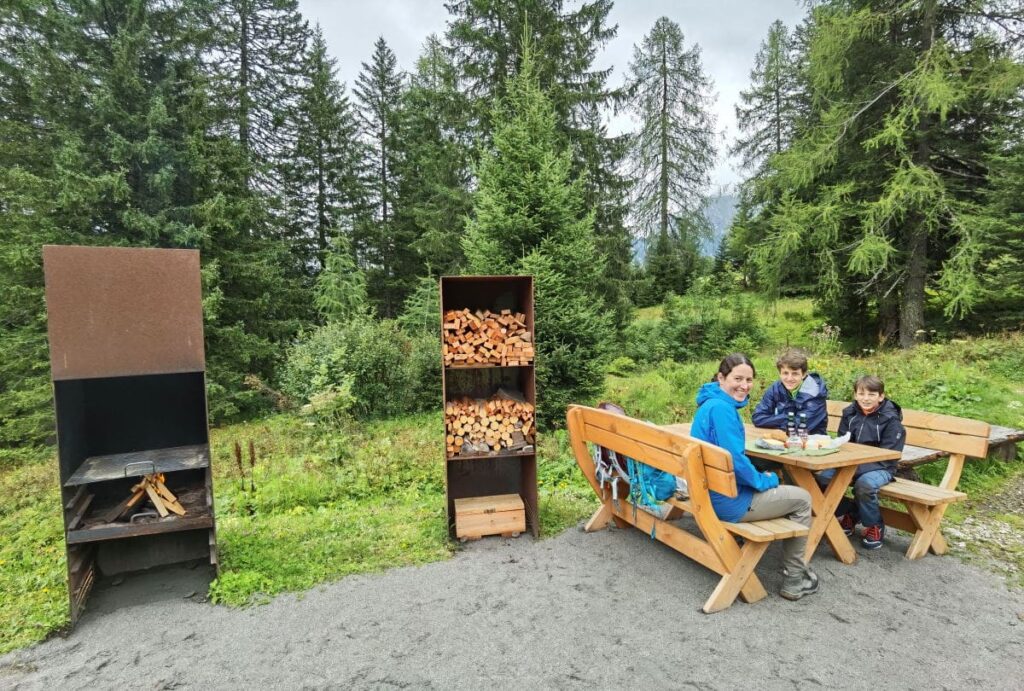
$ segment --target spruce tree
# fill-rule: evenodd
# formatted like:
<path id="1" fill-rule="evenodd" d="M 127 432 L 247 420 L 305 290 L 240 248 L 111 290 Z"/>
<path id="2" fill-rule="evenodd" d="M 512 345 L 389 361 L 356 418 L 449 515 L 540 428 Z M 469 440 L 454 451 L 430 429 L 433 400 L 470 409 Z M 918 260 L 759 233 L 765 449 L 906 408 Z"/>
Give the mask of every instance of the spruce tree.
<path id="1" fill-rule="evenodd" d="M 457 273 L 463 260 L 461 242 L 465 221 L 471 207 L 470 189 L 472 173 L 471 165 L 470 126 L 454 68 L 436 36 L 429 36 L 401 101 L 402 154 L 398 174 L 398 194 L 395 223 L 404 230 L 401 235 L 414 238 L 409 245 L 416 255 L 416 273 L 423 275 L 431 272 L 434 276 Z"/>
<path id="2" fill-rule="evenodd" d="M 380 316 L 390 317 L 396 315 L 415 278 L 415 256 L 410 248 L 413 238 L 407 230 L 395 224 L 395 205 L 398 195 L 398 172 L 401 155 L 399 130 L 401 101 L 404 75 L 397 69 L 397 58 L 381 36 L 374 44 L 374 51 L 369 63 L 364 62 L 354 90 L 359 103 L 359 114 L 363 135 L 367 144 L 368 190 L 370 213 L 356 228 L 355 249 L 361 265 L 366 270 L 368 295 Z"/>
<path id="3" fill-rule="evenodd" d="M 304 69 L 309 82 L 302 88 L 296 111 L 296 132 L 293 151 L 282 168 L 287 204 L 286 222 L 291 229 L 287 234 L 292 253 L 301 261 L 306 261 L 306 270 L 313 273 L 324 269 L 334 246 L 348 246 L 356 220 L 366 211 L 365 148 L 360 138 L 354 112 L 342 85 L 337 81 L 335 61 L 329 57 L 322 30 L 316 26 Z M 315 265 L 307 260 L 316 257 Z"/>
<path id="4" fill-rule="evenodd" d="M 795 50 L 790 36 L 784 24 L 777 19 L 771 26 L 755 57 L 755 66 L 750 75 L 751 87 L 740 92 L 740 103 L 735 106 L 738 129 L 740 133 L 729 152 L 740 157 L 742 166 L 749 171 L 758 171 L 767 158 L 786 149 L 792 140 L 799 116 L 800 93 Z"/>
<path id="5" fill-rule="evenodd" d="M 679 25 L 662 16 L 635 49 L 626 88 L 630 110 L 640 123 L 640 131 L 635 135 L 631 159 L 632 178 L 637 182 L 634 191 L 634 220 L 641 233 L 653 239 L 657 269 L 651 275 L 671 281 L 672 285 L 658 284 L 659 292 L 676 291 L 685 286 L 687 273 L 692 271 L 693 263 L 685 260 L 710 231 L 702 213 L 710 183 L 710 171 L 715 161 L 714 118 L 710 111 L 712 85 L 701 66 L 699 45 L 686 49 Z"/>
<path id="6" fill-rule="evenodd" d="M 466 107 L 473 117 L 479 146 L 489 144 L 495 126 L 491 118 L 493 99 L 502 96 L 510 77 L 517 73 L 522 59 L 521 37 L 526 33 L 531 37 L 535 77 L 552 104 L 558 133 L 569 144 L 573 159 L 573 176 L 584 179 L 584 204 L 595 211 L 594 231 L 600 248 L 612 261 L 606 274 L 596 279 L 614 311 L 617 326 L 628 321 L 630 307 L 624 297 L 624 282 L 630 272 L 631 240 L 625 218 L 625 197 L 630 182 L 623 176 L 624 138 L 610 136 L 601 121 L 605 113 L 622 95 L 607 84 L 613 68 L 597 69 L 594 64 L 599 51 L 616 35 L 618 27 L 607 24 L 612 0 L 584 1 L 569 7 L 561 0 L 457 0 L 445 4 L 452 16 L 446 36 L 466 99 Z"/>
<path id="7" fill-rule="evenodd" d="M 557 132 L 555 112 L 539 85 L 529 49 L 524 51 L 520 71 L 508 81 L 505 96 L 496 102 L 492 115 L 495 126 L 493 150 L 485 153 L 478 170 L 478 185 L 464 243 L 468 271 L 481 274 L 527 274 L 535 276 L 537 345 L 538 417 L 547 426 L 560 424 L 568 403 L 589 401 L 602 390 L 606 340 L 613 334 L 611 321 L 594 287 L 605 266 L 596 248 L 592 227 L 594 213 L 584 208 L 582 179 L 571 177 L 572 159 Z"/>
<path id="8" fill-rule="evenodd" d="M 206 55 L 217 93 L 217 103 L 223 110 L 223 127 L 234 135 L 246 156 L 245 183 L 247 188 L 267 196 L 270 203 L 281 197 L 279 166 L 293 147 L 295 133 L 294 108 L 304 81 L 303 60 L 309 38 L 309 24 L 301 17 L 296 0 L 211 0 L 208 18 L 216 43 Z"/>

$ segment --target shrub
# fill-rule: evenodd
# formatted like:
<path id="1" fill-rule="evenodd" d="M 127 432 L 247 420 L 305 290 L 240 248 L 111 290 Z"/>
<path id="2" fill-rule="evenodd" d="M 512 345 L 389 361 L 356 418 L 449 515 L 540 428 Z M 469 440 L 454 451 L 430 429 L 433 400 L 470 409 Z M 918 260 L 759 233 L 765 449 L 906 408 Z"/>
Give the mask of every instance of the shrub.
<path id="1" fill-rule="evenodd" d="M 636 363 L 631 357 L 621 356 L 614 359 L 609 366 L 609 374 L 621 376 L 625 376 L 635 371 L 636 369 Z"/>
<path id="2" fill-rule="evenodd" d="M 636 362 L 648 363 L 655 362 L 667 356 L 660 337 L 661 319 L 637 319 L 624 330 L 622 353 Z"/>
<path id="3" fill-rule="evenodd" d="M 357 417 L 375 417 L 390 416 L 421 409 L 437 403 L 436 398 L 440 390 L 439 347 L 431 335 L 408 336 L 391 320 L 377 321 L 363 316 L 346 323 L 330 323 L 300 337 L 290 350 L 281 377 L 281 388 L 287 394 L 304 403 L 346 391 L 351 391 L 351 410 Z"/>

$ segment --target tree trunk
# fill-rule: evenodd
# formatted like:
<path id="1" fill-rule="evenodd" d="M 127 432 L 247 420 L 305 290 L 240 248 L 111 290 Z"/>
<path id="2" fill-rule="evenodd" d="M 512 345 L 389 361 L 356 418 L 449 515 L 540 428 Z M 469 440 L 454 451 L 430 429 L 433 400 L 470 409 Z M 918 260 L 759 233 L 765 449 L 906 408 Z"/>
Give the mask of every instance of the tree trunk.
<path id="1" fill-rule="evenodd" d="M 928 239 L 929 229 L 925 220 L 919 213 L 908 216 L 908 223 L 904 236 L 904 249 L 907 256 L 906 275 L 903 287 L 900 314 L 899 344 L 901 348 L 910 349 L 916 344 L 919 332 L 924 331 L 925 321 L 924 309 L 928 262 Z M 917 166 L 928 167 L 930 157 L 929 133 L 934 124 L 934 117 L 924 113 L 917 124 L 917 145 L 913 161 Z M 926 53 L 932 49 L 936 22 L 936 0 L 925 0 L 922 27 L 922 50 Z"/>

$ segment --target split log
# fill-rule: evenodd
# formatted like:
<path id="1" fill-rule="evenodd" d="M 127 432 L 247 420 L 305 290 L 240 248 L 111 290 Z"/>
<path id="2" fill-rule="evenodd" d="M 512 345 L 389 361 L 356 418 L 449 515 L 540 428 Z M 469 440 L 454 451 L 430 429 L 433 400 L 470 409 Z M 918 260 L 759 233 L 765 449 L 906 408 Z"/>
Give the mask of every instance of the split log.
<path id="1" fill-rule="evenodd" d="M 488 399 L 474 399 L 465 397 L 447 402 L 445 407 L 446 447 L 449 456 L 494 452 L 505 450 L 519 450 L 535 443 L 534 406 L 520 397 L 500 391 Z"/>
<path id="2" fill-rule="evenodd" d="M 496 313 L 486 310 L 471 311 L 465 309 L 445 311 L 442 328 L 443 338 L 442 349 L 445 367 L 461 367 L 481 365 L 515 366 L 533 363 L 535 352 L 532 334 L 528 331 L 525 315 L 506 309 Z"/>

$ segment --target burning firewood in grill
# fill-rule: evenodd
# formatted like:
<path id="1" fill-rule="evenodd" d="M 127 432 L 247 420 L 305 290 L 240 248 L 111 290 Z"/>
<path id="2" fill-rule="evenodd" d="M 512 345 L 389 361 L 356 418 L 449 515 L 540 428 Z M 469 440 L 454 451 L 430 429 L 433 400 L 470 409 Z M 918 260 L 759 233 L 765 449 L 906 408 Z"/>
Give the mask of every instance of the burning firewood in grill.
<path id="1" fill-rule="evenodd" d="M 180 516 L 184 516 L 186 511 L 177 498 L 164 484 L 165 477 L 163 473 L 144 475 L 142 480 L 131 488 L 132 494 L 125 500 L 113 508 L 104 518 L 106 522 L 114 522 L 126 514 L 141 501 L 144 497 L 148 497 L 154 507 L 161 517 L 166 517 L 172 512 Z"/>

